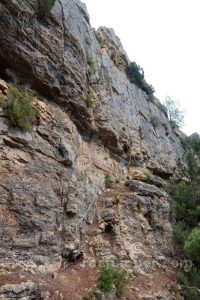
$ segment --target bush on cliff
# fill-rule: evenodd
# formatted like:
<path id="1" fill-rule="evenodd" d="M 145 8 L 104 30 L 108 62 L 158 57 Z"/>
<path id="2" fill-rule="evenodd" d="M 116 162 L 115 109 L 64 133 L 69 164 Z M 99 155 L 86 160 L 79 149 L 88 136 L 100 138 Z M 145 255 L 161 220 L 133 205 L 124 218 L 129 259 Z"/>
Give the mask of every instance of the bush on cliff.
<path id="1" fill-rule="evenodd" d="M 88 108 L 92 108 L 93 107 L 95 103 L 93 95 L 94 94 L 90 91 L 89 91 L 86 96 L 86 104 Z"/>
<path id="2" fill-rule="evenodd" d="M 26 90 L 21 90 L 13 86 L 10 86 L 8 91 L 8 95 L 7 100 L 5 100 L 0 102 L 4 104 L 2 106 L 8 118 L 11 125 L 19 128 L 24 131 L 32 131 L 32 127 L 35 120 L 38 115 L 38 110 L 33 106 L 32 102 L 34 97 L 32 93 L 31 93 Z"/>
<path id="3" fill-rule="evenodd" d="M 108 189 L 113 187 L 113 181 L 110 175 L 108 174 L 106 174 L 105 177 L 104 181 L 105 185 L 106 186 L 104 187 Z"/>
<path id="4" fill-rule="evenodd" d="M 87 61 L 88 69 L 88 74 L 91 76 L 95 74 L 96 70 L 96 68 L 94 62 L 91 57 L 88 57 Z"/>
<path id="5" fill-rule="evenodd" d="M 128 78 L 129 78 L 130 82 L 135 84 L 136 85 L 144 91 L 145 91 L 148 96 L 153 95 L 155 91 L 152 85 L 147 84 L 147 83 L 144 77 L 144 71 L 136 62 L 132 62 L 128 65 L 127 65 L 125 70 Z"/>
<path id="6" fill-rule="evenodd" d="M 53 7 L 55 3 L 55 0 L 38 0 L 38 9 L 37 14 L 40 19 L 44 19 L 46 18 Z"/>
<path id="7" fill-rule="evenodd" d="M 103 292 L 108 292 L 108 293 L 112 291 L 114 287 L 115 287 L 117 291 L 116 292 L 117 296 L 120 298 L 124 295 L 126 287 L 128 283 L 128 276 L 126 271 L 124 270 L 118 270 L 115 266 L 110 263 L 104 263 L 101 268 L 100 281 L 100 287 Z"/>

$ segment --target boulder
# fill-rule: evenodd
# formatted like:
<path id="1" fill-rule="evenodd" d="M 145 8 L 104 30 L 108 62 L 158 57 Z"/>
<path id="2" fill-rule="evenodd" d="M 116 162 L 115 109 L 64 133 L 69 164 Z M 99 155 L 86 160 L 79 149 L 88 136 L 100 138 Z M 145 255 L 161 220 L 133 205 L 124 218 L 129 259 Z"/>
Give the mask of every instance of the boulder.
<path id="1" fill-rule="evenodd" d="M 72 167 L 74 161 L 74 157 L 73 156 L 71 147 L 67 141 L 63 140 L 60 143 L 59 148 L 63 157 L 62 163 L 66 166 L 68 167 Z"/>
<path id="2" fill-rule="evenodd" d="M 24 282 L 17 284 L 9 284 L 3 285 L 0 289 L 0 299 L 18 299 L 22 298 L 27 300 L 38 299 L 39 299 L 39 292 L 38 287 L 35 282 L 30 281 L 26 281 L 28 282 Z"/>

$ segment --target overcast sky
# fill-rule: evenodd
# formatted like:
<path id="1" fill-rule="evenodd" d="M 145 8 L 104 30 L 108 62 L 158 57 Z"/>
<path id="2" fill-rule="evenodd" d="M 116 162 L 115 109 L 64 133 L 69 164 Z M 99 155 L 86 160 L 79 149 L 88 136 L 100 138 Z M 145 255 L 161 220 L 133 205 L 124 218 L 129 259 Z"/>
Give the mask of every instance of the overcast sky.
<path id="1" fill-rule="evenodd" d="M 112 27 L 120 39 L 130 59 L 137 62 L 144 69 L 146 80 L 153 85 L 156 90 L 156 95 L 162 102 L 167 94 L 174 100 L 179 100 L 182 108 L 185 112 L 185 126 L 182 130 L 188 134 L 195 132 L 200 133 L 200 78 L 199 74 L 200 66 L 200 0 L 97 0 L 82 0 L 87 6 L 91 21 L 92 26 L 96 28 L 103 26 Z"/>

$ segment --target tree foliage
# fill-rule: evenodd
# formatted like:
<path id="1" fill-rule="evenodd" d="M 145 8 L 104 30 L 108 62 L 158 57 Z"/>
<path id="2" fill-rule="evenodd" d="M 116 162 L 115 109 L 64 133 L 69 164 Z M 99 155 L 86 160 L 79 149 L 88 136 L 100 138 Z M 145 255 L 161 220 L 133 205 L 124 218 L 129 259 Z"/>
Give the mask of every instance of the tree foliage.
<path id="1" fill-rule="evenodd" d="M 168 96 L 165 98 L 164 105 L 166 109 L 168 118 L 173 128 L 179 128 L 183 126 L 184 122 L 184 116 L 183 112 L 180 108 L 179 102 L 177 101 L 175 101 Z"/>
<path id="2" fill-rule="evenodd" d="M 187 255 L 187 256 L 191 258 L 199 263 L 200 263 L 200 227 L 195 227 L 189 235 L 186 240 L 184 245 L 184 249 Z"/>
<path id="3" fill-rule="evenodd" d="M 200 289 L 200 162 L 200 139 L 199 135 L 195 133 L 189 137 L 187 137 L 182 141 L 185 151 L 185 159 L 187 162 L 187 167 L 185 176 L 189 177 L 189 181 L 174 182 L 171 188 L 172 201 L 171 208 L 172 215 L 175 222 L 173 228 L 174 239 L 177 245 L 187 259 L 191 259 L 191 267 L 187 268 L 187 272 L 185 272 L 184 267 L 179 273 L 179 281 L 184 287 L 184 299 L 189 300 L 196 300 L 200 295 L 198 289 Z"/>

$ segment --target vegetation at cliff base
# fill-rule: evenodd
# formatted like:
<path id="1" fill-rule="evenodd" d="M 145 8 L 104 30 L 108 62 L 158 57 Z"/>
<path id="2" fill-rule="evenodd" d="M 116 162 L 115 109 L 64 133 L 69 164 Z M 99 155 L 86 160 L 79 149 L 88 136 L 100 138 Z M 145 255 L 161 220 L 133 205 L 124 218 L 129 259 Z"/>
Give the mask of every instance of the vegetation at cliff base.
<path id="1" fill-rule="evenodd" d="M 126 288 L 129 282 L 128 274 L 126 270 L 120 269 L 113 265 L 112 263 L 108 262 L 103 262 L 100 269 L 100 274 L 99 278 L 98 287 L 103 293 L 110 293 L 114 292 L 117 297 L 117 299 L 121 299 L 124 295 L 126 290 Z M 94 287 L 88 291 L 83 297 L 83 300 L 89 300 L 98 299 L 94 296 L 98 288 Z"/>
<path id="2" fill-rule="evenodd" d="M 194 134 L 189 137 L 187 137 L 182 141 L 185 151 L 185 159 L 187 167 L 181 167 L 181 163 L 179 162 L 180 171 L 184 173 L 182 175 L 190 179 L 187 181 L 174 182 L 171 186 L 171 192 L 172 200 L 171 209 L 172 219 L 174 220 L 173 229 L 174 240 L 180 253 L 184 256 L 185 263 L 181 267 L 178 276 L 179 282 L 184 286 L 184 296 L 186 300 L 194 300 L 199 299 L 200 295 L 200 162 L 200 137 L 198 134 Z"/>
<path id="3" fill-rule="evenodd" d="M 128 65 L 127 65 L 125 70 L 128 78 L 129 78 L 130 82 L 135 84 L 136 85 L 144 91 L 145 91 L 148 96 L 149 94 L 149 96 L 154 94 L 155 90 L 152 85 L 148 84 L 145 79 L 144 75 L 144 71 L 136 62 L 132 62 Z"/>
<path id="4" fill-rule="evenodd" d="M 120 298 L 124 295 L 125 291 L 128 281 L 128 276 L 126 271 L 124 270 L 118 270 L 115 266 L 110 263 L 104 263 L 101 268 L 100 281 L 100 287 L 103 292 L 111 292 L 113 289 L 115 287 L 117 291 L 116 293 L 119 298 Z"/>
<path id="5" fill-rule="evenodd" d="M 83 300 L 94 300 L 94 295 L 95 291 L 92 290 L 88 292 L 83 296 Z"/>
<path id="6" fill-rule="evenodd" d="M 26 90 L 22 90 L 16 87 L 11 85 L 9 88 L 8 92 L 8 96 L 6 97 L 1 96 L 0 104 L 3 108 L 9 121 L 10 125 L 17 127 L 24 131 L 32 131 L 32 127 L 35 120 L 38 115 L 38 110 L 34 107 L 32 103 L 34 96 L 32 93 Z"/>

